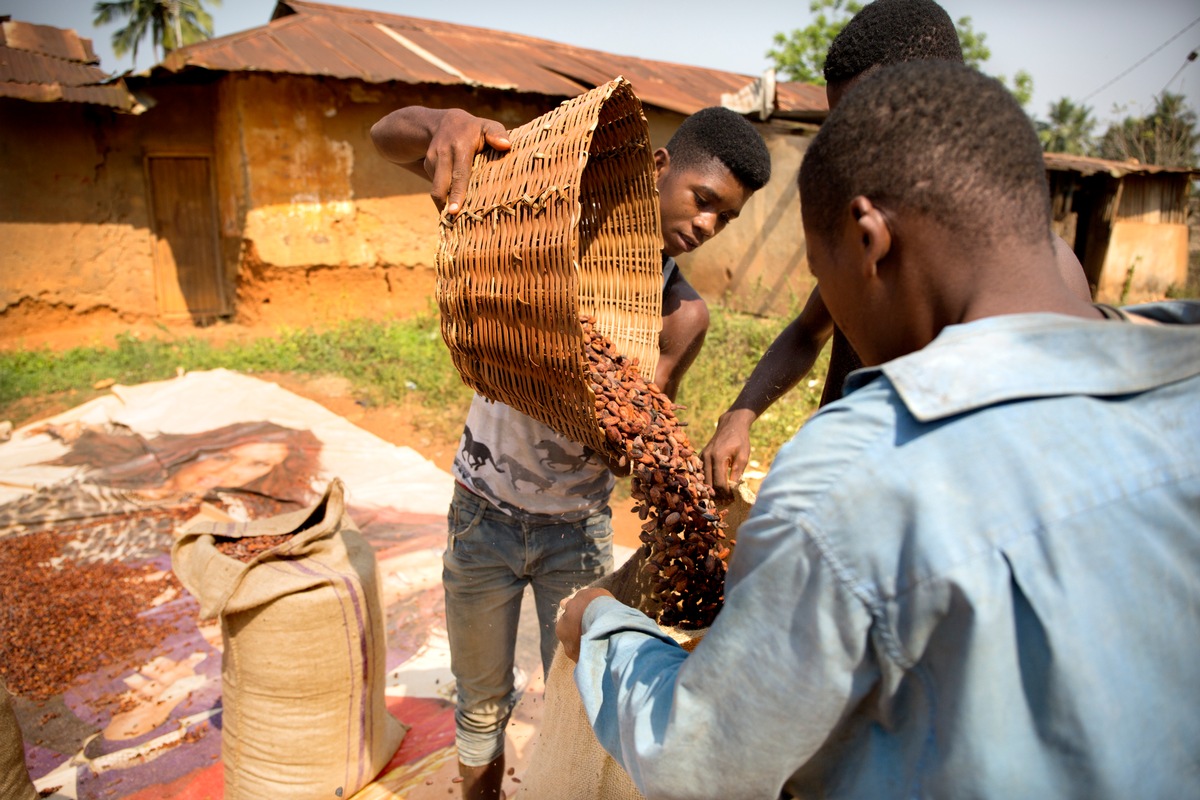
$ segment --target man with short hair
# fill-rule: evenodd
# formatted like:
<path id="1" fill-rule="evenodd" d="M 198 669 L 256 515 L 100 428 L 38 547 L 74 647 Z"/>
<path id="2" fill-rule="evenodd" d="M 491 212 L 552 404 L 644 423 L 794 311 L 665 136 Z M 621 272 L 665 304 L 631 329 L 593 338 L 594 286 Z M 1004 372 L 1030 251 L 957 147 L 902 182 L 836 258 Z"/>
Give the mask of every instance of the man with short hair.
<path id="1" fill-rule="evenodd" d="M 755 420 L 810 372 L 823 348 L 832 335 L 830 359 L 820 407 L 841 398 L 844 382 L 849 373 L 862 366 L 862 361 L 831 318 L 819 288 L 814 288 L 801 314 L 783 330 L 765 352 L 732 405 L 719 419 L 717 430 L 702 452 L 707 480 L 719 494 L 725 494 L 740 480 L 750 455 L 750 429 Z M 823 65 L 829 109 L 835 109 L 841 97 L 859 80 L 886 65 L 922 60 L 964 61 L 956 27 L 947 12 L 932 0 L 875 0 L 855 15 L 832 42 Z M 1081 266 L 1068 244 L 1054 237 L 1059 267 L 1066 281 L 1082 299 L 1090 300 L 1090 291 Z"/>
<path id="2" fill-rule="evenodd" d="M 860 81 L 837 105 L 807 151 L 799 179 L 811 268 L 829 313 L 867 366 L 849 378 L 846 397 L 821 409 L 779 453 L 740 532 L 727 578 L 725 607 L 690 656 L 647 617 L 598 589 L 585 589 L 567 602 L 558 629 L 598 739 L 649 798 L 845 797 L 1107 798 L 1192 796 L 1200 782 L 1200 717 L 1188 700 L 1200 693 L 1200 303 L 1176 301 L 1118 311 L 1081 300 L 1058 269 L 1041 149 L 1027 117 L 1000 83 L 953 62 L 920 61 L 890 66 Z"/>
<path id="3" fill-rule="evenodd" d="M 449 515 L 450 543 L 444 555 L 447 627 L 457 691 L 456 736 L 464 799 L 500 798 L 504 767 L 504 732 L 519 693 L 513 679 L 514 655 L 522 593 L 531 584 L 541 628 L 541 658 L 547 674 L 557 643 L 553 626 L 561 599 L 613 569 L 610 498 L 615 480 L 604 457 L 515 409 L 475 396 L 453 467 L 456 485 Z M 677 268 L 673 257 L 701 246 L 736 218 L 751 195 L 770 179 L 770 157 L 761 135 L 745 118 L 728 109 L 713 107 L 690 114 L 654 157 L 663 243 L 663 317 L 656 374 L 649 377 L 671 398 L 702 346 L 709 323 L 708 306 Z M 461 208 L 474 156 L 488 146 L 503 152 L 511 147 L 502 124 L 457 110 L 413 107 L 393 111 L 372 127 L 373 142 L 384 157 L 432 180 L 434 202 L 453 214 Z"/>

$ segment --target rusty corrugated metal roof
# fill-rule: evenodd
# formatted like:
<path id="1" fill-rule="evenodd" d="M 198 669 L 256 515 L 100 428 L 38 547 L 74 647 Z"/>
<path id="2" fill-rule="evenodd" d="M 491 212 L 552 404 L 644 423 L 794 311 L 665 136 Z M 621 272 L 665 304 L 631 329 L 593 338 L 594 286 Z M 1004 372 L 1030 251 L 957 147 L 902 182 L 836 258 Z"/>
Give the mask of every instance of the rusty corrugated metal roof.
<path id="1" fill-rule="evenodd" d="M 783 82 L 777 84 L 776 108 L 779 114 L 793 118 L 811 121 L 823 121 L 829 111 L 825 87 L 814 84 L 798 82 Z"/>
<path id="2" fill-rule="evenodd" d="M 1167 167 L 1150 164 L 1142 164 L 1136 161 L 1117 161 L 1078 155 L 1059 153 L 1044 153 L 1044 159 L 1047 169 L 1058 171 L 1073 171 L 1085 176 L 1102 173 L 1108 174 L 1117 179 L 1126 175 L 1170 173 L 1200 175 L 1200 170 L 1184 167 Z"/>
<path id="3" fill-rule="evenodd" d="M 268 25 L 175 50 L 156 68 L 176 72 L 193 68 L 227 71 L 255 71 L 325 76 L 376 83 L 391 82 L 471 85 L 569 98 L 621 75 L 630 81 L 643 103 L 686 114 L 720 103 L 721 94 L 734 93 L 753 80 L 754 76 L 612 54 L 512 33 L 367 10 L 292 0 L 280 0 Z M 784 84 L 792 88 L 780 92 L 778 110 L 790 116 L 820 119 L 828 112 L 821 87 L 797 88 L 795 84 Z"/>
<path id="4" fill-rule="evenodd" d="M 90 39 L 80 37 L 72 30 L 17 21 L 4 17 L 0 20 L 0 96 L 38 102 L 73 102 L 108 106 L 123 111 L 133 111 L 140 107 L 134 97 L 120 82 L 108 83 L 109 77 L 100 67 Z"/>

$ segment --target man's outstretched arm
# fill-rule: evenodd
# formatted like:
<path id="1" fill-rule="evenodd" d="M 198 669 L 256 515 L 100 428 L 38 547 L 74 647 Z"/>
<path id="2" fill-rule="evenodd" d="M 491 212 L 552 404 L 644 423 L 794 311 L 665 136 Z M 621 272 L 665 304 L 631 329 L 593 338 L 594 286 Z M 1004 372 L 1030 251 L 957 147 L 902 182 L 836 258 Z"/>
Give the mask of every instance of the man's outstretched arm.
<path id="1" fill-rule="evenodd" d="M 436 109 L 418 106 L 410 106 L 395 110 L 382 118 L 372 126 L 371 136 L 376 149 L 384 158 L 432 180 L 431 196 L 438 208 L 453 214 L 461 208 L 475 155 L 489 147 L 506 152 L 511 146 L 507 131 L 498 121 L 477 117 L 461 109 Z"/>
<path id="2" fill-rule="evenodd" d="M 760 359 L 735 401 L 719 419 L 717 429 L 701 454 L 708 482 L 718 493 L 727 494 L 741 478 L 749 459 L 751 425 L 771 405 L 795 386 L 811 369 L 833 330 L 833 323 L 818 290 L 814 289 L 800 315 L 781 332 Z"/>

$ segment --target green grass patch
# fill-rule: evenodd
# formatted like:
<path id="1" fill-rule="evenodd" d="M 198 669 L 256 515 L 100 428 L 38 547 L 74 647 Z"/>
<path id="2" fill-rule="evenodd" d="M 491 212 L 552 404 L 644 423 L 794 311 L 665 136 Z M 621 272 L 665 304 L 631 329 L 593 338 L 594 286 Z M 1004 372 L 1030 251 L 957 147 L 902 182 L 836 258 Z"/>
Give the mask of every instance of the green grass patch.
<path id="1" fill-rule="evenodd" d="M 116 347 L 82 347 L 56 353 L 46 349 L 0 352 L 0 419 L 10 419 L 17 427 L 47 411 L 68 408 L 105 392 L 94 385 L 109 381 L 129 385 L 172 378 L 179 372 L 224 368 L 250 374 L 261 372 L 342 376 L 350 382 L 360 401 L 374 405 L 402 404 L 413 410 L 413 423 L 444 438 L 456 438 L 470 402 L 471 392 L 461 381 L 442 340 L 436 313 L 395 321 L 350 320 L 327 330 L 281 330 L 272 336 L 218 346 L 197 338 L 138 338 L 129 334 L 118 336 Z M 701 449 L 715 429 L 716 419 L 732 402 L 763 352 L 787 323 L 787 319 L 763 319 L 714 307 L 706 346 L 683 382 L 678 400 L 694 446 Z M 778 450 L 817 407 L 829 355 L 825 353 L 806 381 L 764 414 L 752 430 L 752 459 L 765 468 Z M 39 404 L 37 399 L 56 398 L 56 402 Z"/>
<path id="2" fill-rule="evenodd" d="M 763 318 L 711 307 L 711 325 L 702 351 L 684 379 L 677 398 L 678 403 L 687 407 L 677 415 L 688 424 L 689 437 L 696 449 L 702 449 L 714 433 L 718 417 L 733 403 L 763 353 L 789 322 L 791 318 Z M 791 391 L 765 412 L 751 428 L 751 460 L 765 470 L 774 458 L 779 448 L 791 438 L 818 406 L 828 367 L 829 349 L 827 345 L 810 373 Z"/>
<path id="3" fill-rule="evenodd" d="M 1194 250 L 1189 253 L 1187 280 L 1184 286 L 1171 285 L 1166 292 L 1167 297 L 1173 299 L 1200 299 L 1200 250 Z"/>
<path id="4" fill-rule="evenodd" d="M 130 335 L 117 336 L 117 347 L 82 347 L 56 353 L 47 349 L 0 352 L 0 416 L 19 425 L 38 412 L 31 399 L 68 393 L 80 403 L 102 392 L 91 387 L 100 382 L 111 381 L 129 385 L 174 377 L 179 370 L 194 371 L 224 368 L 244 373 L 271 372 L 342 376 L 349 380 L 362 400 L 374 404 L 411 403 L 430 411 L 429 425 L 449 415 L 460 425 L 472 394 L 462 383 L 442 342 L 437 317 L 425 315 L 395 322 L 348 321 L 328 330 L 280 330 L 273 336 L 216 346 L 197 338 L 140 339 Z"/>

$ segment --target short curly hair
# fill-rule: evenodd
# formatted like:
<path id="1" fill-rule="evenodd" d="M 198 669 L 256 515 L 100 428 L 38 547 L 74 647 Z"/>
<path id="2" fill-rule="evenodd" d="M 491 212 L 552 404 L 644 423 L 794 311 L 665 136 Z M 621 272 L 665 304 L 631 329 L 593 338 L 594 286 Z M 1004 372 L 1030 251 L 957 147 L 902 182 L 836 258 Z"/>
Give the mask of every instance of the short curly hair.
<path id="1" fill-rule="evenodd" d="M 833 230 L 853 198 L 860 195 L 895 210 L 919 213 L 939 223 L 972 246 L 984 245 L 1013 234 L 1027 240 L 1050 237 L 1050 203 L 1042 150 L 1028 117 L 1001 83 L 966 66 L 944 61 L 916 61 L 886 67 L 858 82 L 832 112 L 806 151 L 800 173 L 801 203 L 807 226 L 818 231 Z"/>
<path id="2" fill-rule="evenodd" d="M 919 60 L 941 60 L 963 62 L 962 49 L 953 20 L 943 8 L 931 0 L 875 0 L 853 16 L 829 46 L 824 64 L 824 76 L 827 83 L 839 83 L 853 79 L 877 67 Z"/>
<path id="3" fill-rule="evenodd" d="M 742 115 L 723 107 L 708 107 L 694 113 L 686 118 L 667 143 L 666 148 L 671 157 L 672 164 L 679 167 L 693 167 L 713 158 L 718 159 L 745 188 L 756 191 L 768 182 L 771 172 L 770 156 L 761 134 Z"/>

